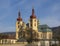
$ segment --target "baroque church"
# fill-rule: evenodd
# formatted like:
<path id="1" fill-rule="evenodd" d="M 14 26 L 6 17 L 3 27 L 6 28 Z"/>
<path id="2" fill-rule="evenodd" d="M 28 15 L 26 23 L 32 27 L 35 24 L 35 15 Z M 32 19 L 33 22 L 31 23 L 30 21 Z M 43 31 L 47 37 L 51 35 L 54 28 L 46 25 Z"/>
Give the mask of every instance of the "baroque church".
<path id="1" fill-rule="evenodd" d="M 35 16 L 35 13 L 34 8 L 32 8 L 32 13 L 29 19 L 29 23 L 25 24 L 27 23 L 23 22 L 23 20 L 21 16 L 20 11 L 18 13 L 18 17 L 16 23 L 16 32 L 15 36 L 12 35 L 7 38 L 4 38 L 0 40 L 0 43 L 12 43 L 25 42 L 31 42 L 29 43 L 33 42 L 37 42 L 38 41 L 41 46 L 45 46 L 43 45 L 48 46 L 50 45 L 50 41 L 48 40 L 52 40 L 52 33 L 53 35 L 52 31 L 48 25 L 44 24 L 45 25 L 40 25 L 39 19 L 38 21 L 36 14 Z"/>
<path id="2" fill-rule="evenodd" d="M 40 23 L 35 14 L 34 8 L 32 8 L 32 13 L 29 19 L 29 23 L 26 24 L 24 23 L 22 17 L 21 19 L 20 10 L 18 13 L 18 17 L 16 23 L 16 38 L 17 40 L 23 38 L 29 40 L 27 39 L 32 39 L 29 41 L 33 40 L 34 41 L 38 40 L 36 41 L 41 41 L 41 46 L 43 43 L 43 40 L 45 40 L 44 43 L 45 41 L 44 45 L 46 43 L 48 45 L 49 45 L 49 41 L 46 40 L 50 40 L 52 39 L 52 31 L 49 26 L 45 24 L 46 25 L 40 25 Z"/>

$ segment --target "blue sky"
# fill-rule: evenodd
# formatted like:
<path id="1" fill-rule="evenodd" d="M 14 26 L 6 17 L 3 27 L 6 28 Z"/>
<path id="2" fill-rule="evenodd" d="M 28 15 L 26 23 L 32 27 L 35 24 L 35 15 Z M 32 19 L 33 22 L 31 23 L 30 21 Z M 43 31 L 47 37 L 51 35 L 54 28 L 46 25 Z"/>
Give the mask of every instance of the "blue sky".
<path id="1" fill-rule="evenodd" d="M 15 27 L 16 19 L 18 16 L 18 12 L 20 8 L 21 15 L 23 19 L 23 21 L 27 23 L 31 14 L 32 7 L 34 7 L 35 11 L 35 14 L 40 21 L 40 24 L 46 24 L 50 26 L 51 27 L 60 26 L 60 0 L 0 0 L 0 32 L 8 32 L 15 31 Z"/>

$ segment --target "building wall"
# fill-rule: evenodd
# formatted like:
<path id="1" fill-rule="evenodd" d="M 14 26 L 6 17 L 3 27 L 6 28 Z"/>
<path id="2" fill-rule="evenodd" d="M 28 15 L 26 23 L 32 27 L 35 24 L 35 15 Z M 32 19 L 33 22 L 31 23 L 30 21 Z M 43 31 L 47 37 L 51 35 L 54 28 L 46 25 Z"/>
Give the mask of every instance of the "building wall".
<path id="1" fill-rule="evenodd" d="M 37 29 L 38 24 L 37 23 L 37 19 L 35 18 L 31 19 L 30 18 L 29 27 L 30 28 L 31 28 L 37 32 L 38 32 L 38 27 Z"/>
<path id="2" fill-rule="evenodd" d="M 16 39 L 19 39 L 18 35 L 19 37 L 19 34 L 18 34 L 21 29 L 19 28 L 22 26 L 23 22 L 21 21 L 17 21 L 16 24 Z"/>
<path id="3" fill-rule="evenodd" d="M 8 44 L 12 43 L 16 43 L 17 40 L 15 39 L 1 39 L 0 42 L 0 44 L 7 44 L 8 42 Z"/>
<path id="4" fill-rule="evenodd" d="M 52 32 L 47 32 L 47 39 L 52 39 Z"/>
<path id="5" fill-rule="evenodd" d="M 39 32 L 39 39 L 42 39 L 43 38 L 42 33 L 43 32 Z"/>
<path id="6" fill-rule="evenodd" d="M 50 41 L 45 41 L 45 46 L 49 46 L 50 45 Z"/>
<path id="7" fill-rule="evenodd" d="M 39 32 L 39 39 L 52 39 L 52 32 Z"/>
<path id="8" fill-rule="evenodd" d="M 44 40 L 40 41 L 36 44 L 38 44 L 38 46 L 49 46 L 49 41 L 42 41 Z"/>

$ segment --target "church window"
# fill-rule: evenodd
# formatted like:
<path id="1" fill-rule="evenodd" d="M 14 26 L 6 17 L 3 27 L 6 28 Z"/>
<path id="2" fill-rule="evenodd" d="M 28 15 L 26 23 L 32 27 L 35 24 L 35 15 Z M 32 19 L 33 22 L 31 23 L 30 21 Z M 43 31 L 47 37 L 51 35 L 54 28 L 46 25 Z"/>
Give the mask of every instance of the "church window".
<path id="1" fill-rule="evenodd" d="M 49 34 L 49 39 L 51 39 L 51 34 Z"/>
<path id="2" fill-rule="evenodd" d="M 30 20 L 31 22 L 33 21 L 31 20 Z"/>
<path id="3" fill-rule="evenodd" d="M 46 34 L 44 32 L 43 37 L 45 40 L 46 38 Z"/>
<path id="4" fill-rule="evenodd" d="M 36 26 L 36 23 L 33 25 Z"/>
<path id="5" fill-rule="evenodd" d="M 19 22 L 18 23 L 19 25 Z"/>
<path id="6" fill-rule="evenodd" d="M 31 26 L 32 28 L 32 23 Z"/>

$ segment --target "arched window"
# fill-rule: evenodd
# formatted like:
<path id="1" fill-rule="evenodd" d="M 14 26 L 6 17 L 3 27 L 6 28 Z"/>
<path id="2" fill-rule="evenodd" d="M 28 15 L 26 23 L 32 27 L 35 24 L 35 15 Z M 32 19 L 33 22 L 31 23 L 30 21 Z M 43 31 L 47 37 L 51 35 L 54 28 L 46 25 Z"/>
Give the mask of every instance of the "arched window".
<path id="1" fill-rule="evenodd" d="M 41 38 L 43 38 L 43 34 L 41 34 Z"/>
<path id="2" fill-rule="evenodd" d="M 20 23 L 19 21 L 18 24 Z"/>
<path id="3" fill-rule="evenodd" d="M 50 35 L 52 34 L 49 34 L 49 38 L 50 40 L 52 36 Z"/>
<path id="4" fill-rule="evenodd" d="M 33 25 L 36 26 L 36 23 Z"/>
<path id="5" fill-rule="evenodd" d="M 32 23 L 31 26 L 32 28 Z"/>

